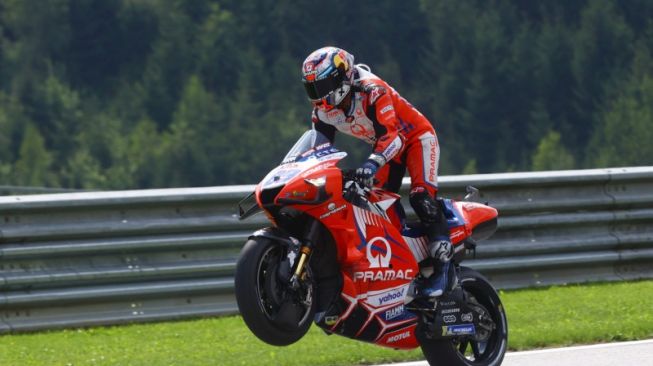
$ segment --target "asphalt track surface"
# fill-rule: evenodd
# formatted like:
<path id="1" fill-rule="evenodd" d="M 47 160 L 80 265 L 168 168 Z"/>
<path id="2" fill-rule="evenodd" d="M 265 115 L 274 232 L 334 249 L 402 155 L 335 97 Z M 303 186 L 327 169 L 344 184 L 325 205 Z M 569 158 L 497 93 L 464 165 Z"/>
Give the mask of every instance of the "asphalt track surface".
<path id="1" fill-rule="evenodd" d="M 623 342 L 591 345 L 517 352 L 508 352 L 505 357 L 502 366 L 584 366 L 653 366 L 653 339 L 641 341 Z M 377 366 L 429 366 L 425 361 L 389 364 Z"/>

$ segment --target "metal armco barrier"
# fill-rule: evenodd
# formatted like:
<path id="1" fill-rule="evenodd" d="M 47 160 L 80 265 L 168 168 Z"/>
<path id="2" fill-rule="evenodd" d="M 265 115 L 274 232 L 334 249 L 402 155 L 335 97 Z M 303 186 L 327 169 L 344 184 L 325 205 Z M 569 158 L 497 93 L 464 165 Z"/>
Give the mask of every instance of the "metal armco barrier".
<path id="1" fill-rule="evenodd" d="M 67 327 L 231 314 L 237 312 L 233 291 L 233 276 L 237 254 L 250 232 L 269 224 L 262 214 L 241 223 L 235 216 L 236 202 L 252 190 L 253 186 L 74 193 L 0 197 L 0 333 Z M 472 185 L 480 189 L 482 199 L 500 210 L 499 229 L 491 239 L 479 243 L 475 256 L 464 263 L 481 271 L 500 289 L 554 284 L 646 278 L 653 278 L 653 167 L 592 170 L 457 176 L 440 178 L 441 195 L 456 198 L 464 196 L 465 186 Z"/>

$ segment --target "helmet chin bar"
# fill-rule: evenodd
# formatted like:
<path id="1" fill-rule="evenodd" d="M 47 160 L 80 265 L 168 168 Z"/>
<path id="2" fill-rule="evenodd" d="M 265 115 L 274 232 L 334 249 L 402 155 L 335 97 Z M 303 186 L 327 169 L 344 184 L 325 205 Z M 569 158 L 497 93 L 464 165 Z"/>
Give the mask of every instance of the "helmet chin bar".
<path id="1" fill-rule="evenodd" d="M 350 94 L 351 90 L 351 86 L 350 84 L 345 82 L 338 88 L 327 98 L 332 99 L 332 101 L 328 101 L 328 103 L 334 106 L 339 106 L 347 97 Z"/>
<path id="2" fill-rule="evenodd" d="M 340 106 L 344 102 L 351 91 L 351 85 L 345 81 L 341 86 L 337 88 L 326 96 L 318 100 L 312 100 L 313 105 L 318 108 L 323 110 L 328 111 Z"/>

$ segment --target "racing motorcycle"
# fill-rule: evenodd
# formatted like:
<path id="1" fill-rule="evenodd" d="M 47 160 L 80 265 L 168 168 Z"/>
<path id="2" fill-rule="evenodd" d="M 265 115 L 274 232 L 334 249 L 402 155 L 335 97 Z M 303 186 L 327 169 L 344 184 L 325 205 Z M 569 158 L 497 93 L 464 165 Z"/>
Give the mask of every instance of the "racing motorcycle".
<path id="1" fill-rule="evenodd" d="M 474 251 L 477 241 L 489 237 L 497 228 L 497 210 L 472 200 L 478 196 L 478 190 L 470 186 L 464 201 L 442 200 L 455 252 L 450 269 L 454 279 L 443 295 L 435 299 L 421 296 L 419 291 L 433 271 L 433 260 L 428 256 L 426 235 L 420 224 L 407 221 L 398 195 L 378 188 L 365 188 L 355 183 L 352 171 L 341 169 L 338 164 L 347 154 L 338 150 L 319 132 L 311 130 L 303 134 L 279 165 L 258 184 L 254 192 L 239 203 L 239 218 L 244 219 L 262 210 L 273 225 L 252 233 L 242 250 L 236 266 L 235 285 L 237 303 L 244 322 L 257 337 L 266 343 L 279 346 L 289 345 L 303 337 L 313 322 L 327 333 L 398 349 L 420 348 L 430 365 L 501 365 L 507 346 L 507 319 L 498 294 L 486 278 L 472 269 L 460 265 L 467 252 Z"/>

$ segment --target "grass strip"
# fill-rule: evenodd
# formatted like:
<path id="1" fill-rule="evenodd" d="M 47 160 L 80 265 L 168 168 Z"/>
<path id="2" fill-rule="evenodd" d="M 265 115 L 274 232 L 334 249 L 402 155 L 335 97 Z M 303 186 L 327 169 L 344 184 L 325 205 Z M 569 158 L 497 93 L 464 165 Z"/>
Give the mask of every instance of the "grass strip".
<path id="1" fill-rule="evenodd" d="M 420 351 L 396 351 L 336 336 L 327 336 L 314 325 L 307 335 L 294 345 L 280 348 L 266 345 L 252 335 L 238 316 L 185 321 L 43 332 L 37 333 L 0 336 L 0 366 L 83 366 L 87 365 L 134 366 L 277 365 L 350 365 L 422 359 Z M 653 281 L 638 282 L 577 285 L 501 292 L 509 323 L 509 346 L 511 350 L 518 350 L 565 345 L 653 338 Z"/>

